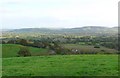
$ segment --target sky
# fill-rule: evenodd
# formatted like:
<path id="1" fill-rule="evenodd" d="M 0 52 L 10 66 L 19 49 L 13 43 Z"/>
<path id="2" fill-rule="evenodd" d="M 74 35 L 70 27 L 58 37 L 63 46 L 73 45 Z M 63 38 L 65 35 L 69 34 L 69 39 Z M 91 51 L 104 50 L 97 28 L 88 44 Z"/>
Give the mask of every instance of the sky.
<path id="1" fill-rule="evenodd" d="M 2 28 L 3 29 L 10 29 L 29 28 L 70 28 L 88 26 L 102 26 L 111 27 L 118 26 L 118 3 L 120 0 L 1 0 L 0 3 L 0 25 Z"/>

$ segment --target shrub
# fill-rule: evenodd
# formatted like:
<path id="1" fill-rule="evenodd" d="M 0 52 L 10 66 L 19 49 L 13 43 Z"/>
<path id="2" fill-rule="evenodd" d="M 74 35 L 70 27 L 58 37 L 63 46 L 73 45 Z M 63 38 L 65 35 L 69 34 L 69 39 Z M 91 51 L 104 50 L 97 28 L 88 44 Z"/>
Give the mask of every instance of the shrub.
<path id="1" fill-rule="evenodd" d="M 22 39 L 20 40 L 20 44 L 26 46 L 28 44 L 27 41 L 28 40 Z"/>
<path id="2" fill-rule="evenodd" d="M 20 47 L 20 49 L 18 53 L 18 56 L 22 56 L 26 57 L 27 56 L 31 56 L 31 54 L 28 48 L 26 47 Z"/>
<path id="3" fill-rule="evenodd" d="M 100 48 L 100 46 L 96 45 L 95 44 L 94 48 Z"/>

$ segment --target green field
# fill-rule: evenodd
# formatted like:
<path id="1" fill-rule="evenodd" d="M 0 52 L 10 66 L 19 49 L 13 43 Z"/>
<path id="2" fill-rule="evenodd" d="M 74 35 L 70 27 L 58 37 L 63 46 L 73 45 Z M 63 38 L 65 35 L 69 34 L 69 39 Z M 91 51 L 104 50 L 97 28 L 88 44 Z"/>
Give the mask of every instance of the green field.
<path id="1" fill-rule="evenodd" d="M 10 57 L 16 57 L 18 52 L 20 49 L 20 47 L 23 45 L 13 44 L 2 44 L 2 56 L 3 58 Z M 48 50 L 47 49 L 39 48 L 29 47 L 28 46 L 29 50 L 33 56 L 44 55 L 48 55 Z"/>
<path id="2" fill-rule="evenodd" d="M 2 72 L 3 76 L 117 76 L 118 74 L 118 55 L 55 55 L 53 56 L 41 56 L 23 57 L 19 57 L 3 58 L 3 70 Z"/>

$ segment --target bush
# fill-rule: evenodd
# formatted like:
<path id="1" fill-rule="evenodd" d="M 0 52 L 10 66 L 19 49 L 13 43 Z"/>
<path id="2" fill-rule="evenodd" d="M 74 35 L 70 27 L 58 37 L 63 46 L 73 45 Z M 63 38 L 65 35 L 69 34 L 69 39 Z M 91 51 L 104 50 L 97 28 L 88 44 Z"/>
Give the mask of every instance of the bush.
<path id="1" fill-rule="evenodd" d="M 94 48 L 100 48 L 100 46 L 96 45 L 95 44 Z"/>
<path id="2" fill-rule="evenodd" d="M 27 40 L 23 39 L 21 39 L 20 42 L 20 44 L 26 46 L 28 44 Z"/>
<path id="3" fill-rule="evenodd" d="M 18 56 L 22 56 L 26 57 L 27 56 L 31 56 L 31 54 L 28 48 L 26 47 L 20 47 L 20 49 L 18 53 Z"/>

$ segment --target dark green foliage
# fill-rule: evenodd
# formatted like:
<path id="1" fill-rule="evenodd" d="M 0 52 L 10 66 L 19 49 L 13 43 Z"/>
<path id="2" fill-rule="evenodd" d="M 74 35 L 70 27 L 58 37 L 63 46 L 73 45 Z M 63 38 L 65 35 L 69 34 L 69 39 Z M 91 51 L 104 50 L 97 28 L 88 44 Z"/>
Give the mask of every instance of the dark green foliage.
<path id="1" fill-rule="evenodd" d="M 0 42 L 1 44 L 5 44 L 6 42 L 2 40 Z"/>
<path id="2" fill-rule="evenodd" d="M 114 41 L 116 42 L 105 42 L 101 44 L 103 46 L 114 49 L 118 49 L 118 42 Z"/>
<path id="3" fill-rule="evenodd" d="M 67 53 L 67 50 L 63 47 L 58 44 L 59 43 L 54 42 L 50 44 L 49 45 L 49 49 L 55 52 L 55 54 L 62 54 L 63 55 Z"/>
<path id="4" fill-rule="evenodd" d="M 26 47 L 21 47 L 18 53 L 18 56 L 22 56 L 26 57 L 27 56 L 31 56 L 31 54 L 28 48 Z"/>
<path id="5" fill-rule="evenodd" d="M 36 41 L 35 40 L 33 46 L 39 48 L 44 47 L 44 43 L 43 45 L 42 42 Z"/>
<path id="6" fill-rule="evenodd" d="M 21 46 L 22 45 L 27 45 L 28 44 L 27 41 L 28 40 L 22 39 L 20 41 Z"/>
<path id="7" fill-rule="evenodd" d="M 100 46 L 96 45 L 95 44 L 94 48 L 100 48 Z"/>
<path id="8" fill-rule="evenodd" d="M 15 40 L 10 40 L 6 43 L 11 44 L 15 44 Z"/>

